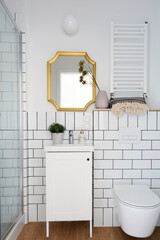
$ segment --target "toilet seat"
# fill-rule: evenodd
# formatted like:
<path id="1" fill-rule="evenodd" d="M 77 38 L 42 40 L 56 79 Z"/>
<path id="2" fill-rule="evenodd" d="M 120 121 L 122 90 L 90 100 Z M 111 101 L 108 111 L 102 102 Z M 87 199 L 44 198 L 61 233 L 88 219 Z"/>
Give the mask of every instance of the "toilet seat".
<path id="1" fill-rule="evenodd" d="M 119 201 L 122 203 L 131 207 L 140 208 L 155 208 L 159 206 L 160 206 L 160 198 L 152 191 L 151 191 L 147 185 L 118 185 L 114 187 L 114 193 L 118 201 Z"/>

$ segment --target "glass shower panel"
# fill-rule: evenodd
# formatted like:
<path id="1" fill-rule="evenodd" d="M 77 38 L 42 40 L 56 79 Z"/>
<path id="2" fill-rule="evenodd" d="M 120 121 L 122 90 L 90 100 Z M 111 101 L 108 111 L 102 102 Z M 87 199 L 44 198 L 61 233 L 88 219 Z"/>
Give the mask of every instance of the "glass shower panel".
<path id="1" fill-rule="evenodd" d="M 4 238 L 10 229 L 20 216 L 22 213 L 22 169 L 21 124 L 21 88 L 20 80 L 21 72 L 21 35 L 18 31 L 8 15 L 0 0 L 0 191 L 0 235 L 0 239 Z"/>

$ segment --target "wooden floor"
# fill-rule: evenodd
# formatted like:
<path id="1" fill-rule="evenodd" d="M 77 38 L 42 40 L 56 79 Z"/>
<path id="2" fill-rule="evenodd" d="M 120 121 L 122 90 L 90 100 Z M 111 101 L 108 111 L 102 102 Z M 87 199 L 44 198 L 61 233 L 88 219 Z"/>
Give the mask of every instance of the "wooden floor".
<path id="1" fill-rule="evenodd" d="M 40 222 L 38 223 L 29 223 L 25 225 L 17 240 L 48 240 L 46 239 L 53 240 L 91 240 L 89 236 L 89 222 L 55 222 L 50 223 L 50 237 L 48 238 L 45 237 L 46 232 L 45 229 L 46 224 L 44 222 Z M 93 228 L 93 235 L 92 240 L 128 240 L 143 239 L 141 238 L 136 238 L 129 236 L 122 231 L 121 228 L 117 227 L 97 227 Z M 160 240 L 160 227 L 157 227 L 151 237 L 146 238 L 142 238 L 145 240 Z"/>

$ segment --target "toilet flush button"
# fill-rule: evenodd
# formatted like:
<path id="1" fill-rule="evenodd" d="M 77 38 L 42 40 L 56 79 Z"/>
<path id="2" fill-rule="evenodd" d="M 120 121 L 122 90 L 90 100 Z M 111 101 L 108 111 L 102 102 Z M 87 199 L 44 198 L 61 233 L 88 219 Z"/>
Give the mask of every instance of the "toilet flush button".
<path id="1" fill-rule="evenodd" d="M 122 136 L 123 140 L 129 140 L 129 135 L 124 135 Z"/>
<path id="2" fill-rule="evenodd" d="M 130 140 L 132 140 L 136 141 L 137 139 L 137 135 L 131 135 L 130 138 Z"/>

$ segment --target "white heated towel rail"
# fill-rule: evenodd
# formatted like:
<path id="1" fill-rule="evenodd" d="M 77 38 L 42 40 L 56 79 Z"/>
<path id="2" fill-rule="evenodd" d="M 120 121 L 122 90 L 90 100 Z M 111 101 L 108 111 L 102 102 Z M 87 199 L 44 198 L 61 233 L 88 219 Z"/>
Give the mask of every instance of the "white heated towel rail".
<path id="1" fill-rule="evenodd" d="M 137 96 L 142 96 L 147 93 L 147 62 L 148 28 L 148 23 L 142 24 L 116 24 L 113 22 L 111 23 L 110 40 L 110 94 L 113 96 L 117 95 L 118 96 L 125 96 L 129 91 L 132 95 Z"/>

